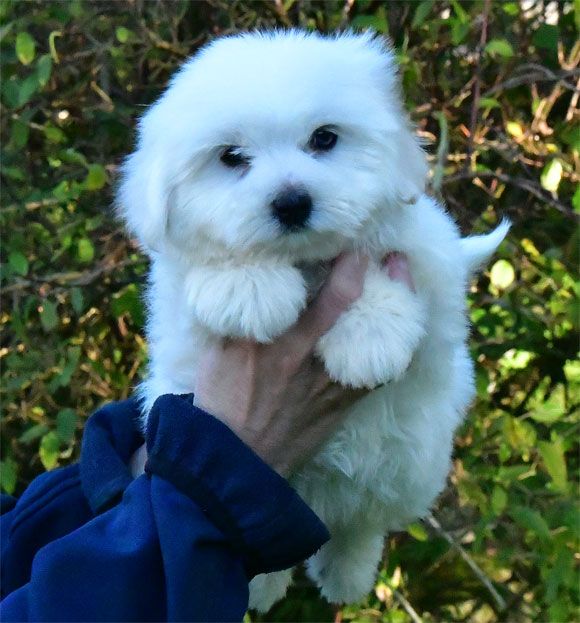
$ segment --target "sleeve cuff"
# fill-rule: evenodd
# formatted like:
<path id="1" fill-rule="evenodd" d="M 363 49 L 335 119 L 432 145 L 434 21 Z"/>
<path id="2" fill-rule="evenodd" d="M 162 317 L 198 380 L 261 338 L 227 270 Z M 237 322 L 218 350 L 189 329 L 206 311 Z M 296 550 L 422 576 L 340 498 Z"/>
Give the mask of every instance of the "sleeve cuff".
<path id="1" fill-rule="evenodd" d="M 249 576 L 287 568 L 309 557 L 330 538 L 326 527 L 283 478 L 272 469 L 247 446 L 221 421 L 193 405 L 191 396 L 164 395 L 156 400 L 149 417 L 146 437 L 148 454 L 146 473 L 161 477 L 194 500 L 207 516 L 227 537 L 232 544 L 243 556 Z"/>

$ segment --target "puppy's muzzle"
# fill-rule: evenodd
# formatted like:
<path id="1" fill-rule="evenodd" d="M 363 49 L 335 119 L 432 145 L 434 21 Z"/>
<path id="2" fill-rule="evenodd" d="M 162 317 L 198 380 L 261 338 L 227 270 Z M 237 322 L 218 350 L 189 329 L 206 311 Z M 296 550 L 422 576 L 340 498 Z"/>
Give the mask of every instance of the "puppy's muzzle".
<path id="1" fill-rule="evenodd" d="M 306 190 L 299 188 L 290 187 L 281 191 L 271 203 L 274 216 L 286 231 L 294 231 L 302 229 L 306 226 L 312 210 L 312 198 Z"/>

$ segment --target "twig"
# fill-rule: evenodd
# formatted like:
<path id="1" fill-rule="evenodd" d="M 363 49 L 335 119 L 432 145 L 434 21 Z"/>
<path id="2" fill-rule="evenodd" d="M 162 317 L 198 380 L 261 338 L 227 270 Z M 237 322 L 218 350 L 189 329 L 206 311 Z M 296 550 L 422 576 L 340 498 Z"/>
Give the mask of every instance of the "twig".
<path id="1" fill-rule="evenodd" d="M 274 0 L 274 5 L 278 16 L 281 21 L 287 26 L 292 26 L 291 21 L 288 16 L 286 9 L 282 0 Z"/>
<path id="2" fill-rule="evenodd" d="M 577 220 L 578 216 L 567 206 L 545 193 L 530 181 L 525 179 L 509 176 L 501 173 L 490 171 L 472 172 L 468 171 L 452 175 L 444 178 L 442 184 L 447 185 L 463 179 L 490 178 L 494 178 L 505 183 L 514 185 L 527 191 L 539 199 L 549 204 L 570 219 Z"/>
<path id="3" fill-rule="evenodd" d="M 491 581 L 473 559 L 459 543 L 446 531 L 442 527 L 433 515 L 429 515 L 425 520 L 438 534 L 444 538 L 461 557 L 480 581 L 487 589 L 493 598 L 499 610 L 502 611 L 506 609 L 506 603 L 504 599 L 495 588 Z"/>
<path id="4" fill-rule="evenodd" d="M 572 121 L 574 116 L 577 111 L 577 107 L 580 94 L 580 77 L 577 83 L 577 89 L 575 93 L 574 93 L 572 97 L 566 114 L 565 119 L 568 122 Z"/>
<path id="5" fill-rule="evenodd" d="M 39 284 L 53 284 L 59 286 L 65 286 L 69 287 L 89 285 L 103 275 L 118 269 L 139 264 L 143 260 L 126 259 L 115 263 L 110 263 L 102 265 L 91 271 L 83 272 L 74 271 L 67 273 L 54 273 L 49 275 L 38 277 L 33 276 L 28 279 L 22 279 L 8 286 L 2 288 L 2 294 L 37 286 Z"/>
<path id="6" fill-rule="evenodd" d="M 355 0 L 346 0 L 343 7 L 341 20 L 339 25 L 339 29 L 342 29 L 346 27 L 349 21 L 350 13 L 354 4 Z"/>
<path id="7" fill-rule="evenodd" d="M 392 589 L 393 591 L 393 595 L 406 612 L 410 617 L 414 623 L 423 623 L 421 618 L 412 606 L 409 601 L 405 598 L 403 594 L 396 589 Z"/>
<path id="8" fill-rule="evenodd" d="M 475 71 L 475 76 L 470 120 L 469 139 L 467 148 L 466 169 L 471 165 L 474 143 L 474 137 L 476 129 L 480 97 L 481 81 L 481 59 L 487 38 L 487 30 L 489 13 L 491 0 L 485 0 L 482 16 L 482 23 L 480 39 L 477 50 L 477 57 Z"/>
<path id="9" fill-rule="evenodd" d="M 524 67 L 529 69 L 533 68 L 535 70 L 531 73 L 517 75 L 493 87 L 484 93 L 482 97 L 490 97 L 498 92 L 526 84 L 537 82 L 555 81 L 559 81 L 563 87 L 574 92 L 578 92 L 578 88 L 566 80 L 567 77 L 574 77 L 580 73 L 576 70 L 563 71 L 557 73 L 539 65 L 532 64 L 528 64 L 519 68 L 521 71 Z"/>
<path id="10" fill-rule="evenodd" d="M 438 193 L 440 192 L 444 173 L 445 165 L 447 160 L 449 143 L 448 134 L 448 123 L 444 112 L 441 111 L 434 114 L 439 123 L 440 133 L 440 138 L 437 153 L 437 160 L 434 169 L 432 186 L 434 191 Z"/>

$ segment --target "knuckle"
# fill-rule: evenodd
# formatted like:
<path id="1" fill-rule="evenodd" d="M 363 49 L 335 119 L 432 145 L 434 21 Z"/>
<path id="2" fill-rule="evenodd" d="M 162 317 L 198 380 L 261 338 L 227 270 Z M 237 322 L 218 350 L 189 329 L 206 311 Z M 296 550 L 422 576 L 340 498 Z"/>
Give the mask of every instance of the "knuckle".
<path id="1" fill-rule="evenodd" d="M 278 372 L 281 377 L 286 378 L 290 378 L 295 375 L 299 368 L 301 363 L 299 359 L 295 354 L 291 353 L 292 354 L 285 354 L 280 357 L 278 361 Z"/>

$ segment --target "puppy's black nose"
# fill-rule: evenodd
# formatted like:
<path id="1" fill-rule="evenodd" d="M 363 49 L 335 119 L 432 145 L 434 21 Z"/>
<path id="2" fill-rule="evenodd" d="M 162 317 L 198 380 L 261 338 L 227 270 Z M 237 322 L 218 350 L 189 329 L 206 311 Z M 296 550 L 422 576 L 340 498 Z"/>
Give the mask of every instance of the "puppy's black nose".
<path id="1" fill-rule="evenodd" d="M 304 189 L 296 188 L 287 188 L 279 193 L 277 197 L 273 200 L 271 205 L 275 216 L 282 226 L 287 230 L 297 230 L 305 227 L 312 210 L 312 200 L 309 194 Z"/>

